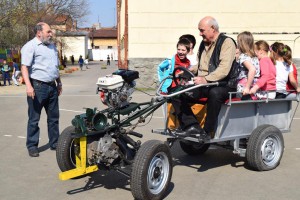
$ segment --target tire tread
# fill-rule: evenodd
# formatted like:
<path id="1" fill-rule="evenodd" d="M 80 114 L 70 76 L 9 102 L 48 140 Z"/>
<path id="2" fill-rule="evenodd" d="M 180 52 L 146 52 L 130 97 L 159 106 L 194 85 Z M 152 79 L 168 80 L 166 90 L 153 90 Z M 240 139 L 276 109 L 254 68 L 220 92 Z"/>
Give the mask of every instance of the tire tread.
<path id="1" fill-rule="evenodd" d="M 157 200 L 162 198 L 160 195 L 156 196 L 152 196 L 147 193 L 147 181 L 142 179 L 141 177 L 144 177 L 148 175 L 144 173 L 148 170 L 145 170 L 150 161 L 146 159 L 148 159 L 154 152 L 155 154 L 155 150 L 167 150 L 167 155 L 172 162 L 171 154 L 168 146 L 162 142 L 157 140 L 149 140 L 144 143 L 140 148 L 135 157 L 134 162 L 132 167 L 131 180 L 131 190 L 133 195 L 136 200 L 145 200 L 149 199 L 153 200 Z M 172 174 L 172 163 L 170 163 L 170 170 L 169 174 L 168 181 L 170 181 Z"/>
<path id="2" fill-rule="evenodd" d="M 264 164 L 261 159 L 259 152 L 261 151 L 261 145 L 259 145 L 263 139 L 264 139 L 267 132 L 267 131 L 271 131 L 275 133 L 280 137 L 283 147 L 284 149 L 284 144 L 282 135 L 280 131 L 276 126 L 264 124 L 256 128 L 252 133 L 249 139 L 248 146 L 247 144 L 246 156 L 248 164 L 251 168 L 257 171 L 265 171 L 270 170 L 275 168 L 279 165 L 281 157 L 282 157 L 282 152 L 279 161 L 275 166 L 271 167 L 264 165 Z"/>

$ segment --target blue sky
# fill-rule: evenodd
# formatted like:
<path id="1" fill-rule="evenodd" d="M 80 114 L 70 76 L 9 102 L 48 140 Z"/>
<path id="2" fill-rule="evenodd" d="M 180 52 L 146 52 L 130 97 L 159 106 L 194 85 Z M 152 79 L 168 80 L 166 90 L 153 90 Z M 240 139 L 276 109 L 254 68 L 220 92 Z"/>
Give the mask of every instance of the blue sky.
<path id="1" fill-rule="evenodd" d="M 115 25 L 116 25 L 117 21 L 116 11 L 116 0 L 87 0 L 89 4 L 89 9 L 90 11 L 85 18 L 86 23 L 85 21 L 82 25 L 79 26 L 84 27 L 91 27 L 93 23 L 98 23 L 98 19 L 101 24 L 101 27 L 111 27 Z"/>

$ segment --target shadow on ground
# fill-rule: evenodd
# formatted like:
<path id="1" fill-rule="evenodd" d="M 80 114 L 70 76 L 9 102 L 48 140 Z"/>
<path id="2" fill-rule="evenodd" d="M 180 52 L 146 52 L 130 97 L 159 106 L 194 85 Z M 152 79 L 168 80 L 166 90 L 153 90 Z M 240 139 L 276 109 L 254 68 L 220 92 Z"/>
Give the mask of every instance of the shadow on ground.
<path id="1" fill-rule="evenodd" d="M 225 149 L 211 145 L 210 147 L 204 154 L 200 155 L 192 156 L 185 153 L 183 151 L 180 146 L 179 142 L 175 142 L 171 149 L 171 151 L 173 158 L 174 163 L 174 167 L 178 165 L 192 168 L 197 169 L 198 172 L 202 172 L 206 171 L 210 169 L 221 167 L 227 165 L 231 165 L 231 166 L 236 168 L 240 167 L 244 167 L 247 168 L 247 165 L 245 163 L 245 158 L 239 156 L 232 153 L 232 150 Z"/>

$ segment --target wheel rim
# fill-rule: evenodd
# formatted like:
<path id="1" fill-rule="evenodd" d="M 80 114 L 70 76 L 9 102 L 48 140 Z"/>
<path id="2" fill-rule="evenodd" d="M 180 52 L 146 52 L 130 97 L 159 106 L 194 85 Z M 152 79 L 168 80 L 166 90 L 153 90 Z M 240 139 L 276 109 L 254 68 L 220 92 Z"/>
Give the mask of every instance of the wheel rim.
<path id="1" fill-rule="evenodd" d="M 164 152 L 160 152 L 155 155 L 151 161 L 149 166 L 147 179 L 148 187 L 152 194 L 156 194 L 160 193 L 163 189 L 168 179 L 169 175 L 169 161 L 167 156 Z"/>
<path id="2" fill-rule="evenodd" d="M 73 139 L 70 145 L 69 152 L 70 160 L 73 166 L 76 167 L 76 158 L 75 154 L 79 152 L 78 150 L 78 146 L 74 139 Z"/>
<path id="3" fill-rule="evenodd" d="M 279 136 L 273 135 L 268 137 L 264 140 L 264 141 L 261 148 L 261 152 L 263 161 L 267 166 L 274 166 L 279 160 L 281 155 L 282 147 Z"/>

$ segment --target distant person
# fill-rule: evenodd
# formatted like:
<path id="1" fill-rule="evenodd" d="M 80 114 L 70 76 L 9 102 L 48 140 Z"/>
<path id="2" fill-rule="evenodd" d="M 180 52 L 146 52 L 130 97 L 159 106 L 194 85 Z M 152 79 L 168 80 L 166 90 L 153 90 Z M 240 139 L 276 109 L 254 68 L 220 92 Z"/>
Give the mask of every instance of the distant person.
<path id="1" fill-rule="evenodd" d="M 82 70 L 84 61 L 81 55 L 80 56 L 78 62 L 81 70 Z"/>
<path id="2" fill-rule="evenodd" d="M 110 57 L 111 56 L 107 55 L 107 66 L 111 65 L 110 64 Z"/>
<path id="3" fill-rule="evenodd" d="M 89 61 L 87 57 L 84 61 L 84 64 L 86 68 L 87 70 L 88 68 Z"/>
<path id="4" fill-rule="evenodd" d="M 67 64 L 67 59 L 66 55 L 64 55 L 63 60 L 65 64 L 66 66 Z"/>
<path id="5" fill-rule="evenodd" d="M 71 59 L 72 65 L 74 65 L 75 59 L 74 61 L 74 56 L 72 54 Z"/>
<path id="6" fill-rule="evenodd" d="M 5 87 L 6 85 L 6 80 L 7 80 L 9 85 L 11 85 L 10 81 L 10 77 L 9 74 L 10 68 L 6 61 L 7 60 L 3 60 L 3 65 L 1 69 L 3 77 L 4 85 Z"/>
<path id="7" fill-rule="evenodd" d="M 19 84 L 17 80 L 17 79 L 21 72 L 20 71 L 19 65 L 16 63 L 16 59 L 13 59 L 13 66 L 12 79 L 15 85 L 18 86 L 19 86 Z"/>
<path id="8" fill-rule="evenodd" d="M 34 27 L 35 37 L 24 45 L 21 50 L 21 69 L 23 78 L 25 82 L 26 88 L 28 108 L 27 138 L 26 144 L 28 151 L 30 157 L 39 157 L 39 152 L 38 148 L 40 133 L 39 123 L 42 109 L 46 110 L 49 142 L 50 150 L 56 150 L 59 133 L 59 101 L 58 97 L 62 92 L 62 85 L 59 73 L 59 60 L 56 47 L 53 42 L 52 35 L 53 34 L 49 25 L 43 22 L 40 22 Z"/>
<path id="9" fill-rule="evenodd" d="M 66 68 L 66 64 L 64 59 L 62 59 L 62 63 L 61 63 L 64 68 Z"/>

